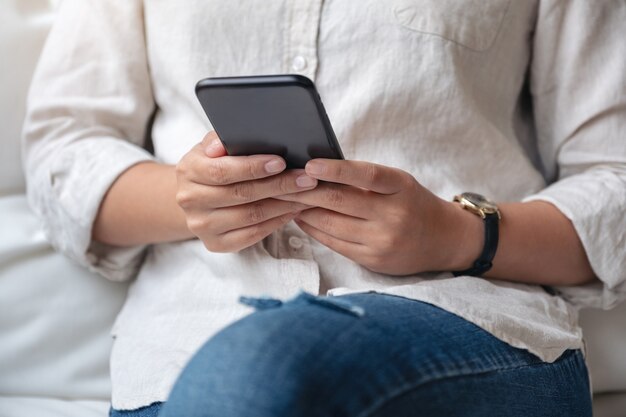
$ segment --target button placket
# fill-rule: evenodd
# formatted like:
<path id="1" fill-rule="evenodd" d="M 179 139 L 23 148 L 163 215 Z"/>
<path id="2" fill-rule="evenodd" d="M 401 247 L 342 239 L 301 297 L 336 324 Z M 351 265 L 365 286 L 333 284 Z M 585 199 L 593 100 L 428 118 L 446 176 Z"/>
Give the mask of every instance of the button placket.
<path id="1" fill-rule="evenodd" d="M 297 55 L 292 61 L 292 68 L 293 70 L 298 72 L 302 71 L 306 68 L 307 64 L 307 61 L 305 57 L 301 55 Z"/>
<path id="2" fill-rule="evenodd" d="M 313 260 L 313 255 L 310 238 L 305 234 L 293 223 L 289 223 L 276 232 L 279 241 L 278 246 L 278 257 L 286 260 L 290 259 L 307 260 Z"/>
<path id="3" fill-rule="evenodd" d="M 279 243 L 279 251 L 281 262 L 281 279 L 284 284 L 291 287 L 314 293 L 318 293 L 320 284 L 319 267 L 314 259 L 310 240 L 294 223 L 290 222 L 278 231 Z M 294 249 L 294 244 L 301 247 Z"/>
<path id="4" fill-rule="evenodd" d="M 285 45 L 283 68 L 287 72 L 295 72 L 304 75 L 314 81 L 318 63 L 318 50 L 317 46 L 322 4 L 324 0 L 289 0 L 286 16 Z"/>

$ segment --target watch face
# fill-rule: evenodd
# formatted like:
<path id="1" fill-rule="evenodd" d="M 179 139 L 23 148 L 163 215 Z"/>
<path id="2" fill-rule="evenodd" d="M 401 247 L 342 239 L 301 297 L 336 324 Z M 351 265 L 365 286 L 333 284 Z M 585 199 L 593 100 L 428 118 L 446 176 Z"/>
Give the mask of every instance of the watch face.
<path id="1" fill-rule="evenodd" d="M 468 192 L 462 194 L 463 199 L 464 198 L 486 213 L 496 213 L 498 210 L 497 205 L 493 202 L 480 194 Z"/>

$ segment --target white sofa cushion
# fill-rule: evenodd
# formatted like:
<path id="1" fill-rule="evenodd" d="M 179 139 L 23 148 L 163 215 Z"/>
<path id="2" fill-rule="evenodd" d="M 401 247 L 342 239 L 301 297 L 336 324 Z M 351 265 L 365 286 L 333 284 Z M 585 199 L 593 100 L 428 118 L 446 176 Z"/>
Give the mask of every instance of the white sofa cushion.
<path id="1" fill-rule="evenodd" d="M 35 65 L 53 19 L 55 0 L 0 0 L 0 92 L 0 120 L 2 127 L 0 136 L 0 417 L 51 416 L 106 417 L 110 397 L 109 362 L 111 343 L 109 331 L 125 297 L 126 285 L 109 282 L 84 270 L 53 251 L 44 238 L 37 219 L 32 215 L 23 195 L 24 184 L 20 156 L 20 138 L 27 91 Z"/>
<path id="2" fill-rule="evenodd" d="M 0 112 L 1 130 L 0 143 L 1 147 L 0 158 L 0 195 L 24 190 L 24 180 L 21 167 L 20 137 L 24 116 L 27 90 L 37 61 L 53 19 L 54 2 L 47 0 L 2 0 L 0 4 L 0 87 L 1 94 L 0 101 Z"/>
<path id="3" fill-rule="evenodd" d="M 127 285 L 108 281 L 72 263 L 68 259 L 52 250 L 45 240 L 36 219 L 29 209 L 24 196 L 0 197 L 0 342 L 0 396 L 54 397 L 68 399 L 86 399 L 107 401 L 110 397 L 109 358 L 112 341 L 109 332 L 113 322 L 124 301 Z"/>
<path id="4" fill-rule="evenodd" d="M 587 360 L 590 370 L 593 388 L 595 393 L 607 393 L 626 392 L 626 303 L 622 303 L 611 311 L 605 311 L 592 309 L 582 311 L 580 322 L 582 327 L 587 349 Z M 626 408 L 624 408 L 622 416 L 626 416 Z"/>
<path id="5" fill-rule="evenodd" d="M 70 401 L 61 399 L 45 398 L 19 397 L 4 397 L 0 396 L 0 416 L 5 417 L 103 417 L 108 416 L 109 402 L 105 401 Z"/>
<path id="6" fill-rule="evenodd" d="M 626 416 L 626 393 L 614 393 L 610 394 L 605 394 L 594 396 L 593 413 L 593 417 L 622 417 Z"/>

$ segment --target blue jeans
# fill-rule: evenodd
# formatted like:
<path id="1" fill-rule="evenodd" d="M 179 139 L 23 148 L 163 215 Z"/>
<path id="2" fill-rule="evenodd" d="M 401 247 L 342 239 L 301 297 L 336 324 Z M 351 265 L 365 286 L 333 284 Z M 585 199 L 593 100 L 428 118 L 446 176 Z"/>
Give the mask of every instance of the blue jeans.
<path id="1" fill-rule="evenodd" d="M 212 338 L 195 354 L 178 379 L 167 402 L 128 412 L 111 411 L 111 416 L 142 417 L 152 416 L 167 417 L 240 417 L 318 417 L 341 416 L 349 417 L 502 416 L 591 416 L 591 398 L 586 366 L 580 351 L 568 350 L 555 363 L 545 363 L 526 351 L 514 348 L 460 317 L 426 303 L 393 296 L 372 293 L 323 298 L 304 293 L 287 302 L 271 299 L 246 299 L 242 300 L 257 308 L 256 312 L 227 327 Z"/>

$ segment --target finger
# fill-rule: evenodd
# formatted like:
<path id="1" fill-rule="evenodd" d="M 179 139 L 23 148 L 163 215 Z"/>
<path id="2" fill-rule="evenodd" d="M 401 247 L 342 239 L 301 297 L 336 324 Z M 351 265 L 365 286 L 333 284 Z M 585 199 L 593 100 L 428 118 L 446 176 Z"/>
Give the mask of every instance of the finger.
<path id="1" fill-rule="evenodd" d="M 324 233 L 344 241 L 355 243 L 366 243 L 364 232 L 367 228 L 367 220 L 346 215 L 329 210 L 320 208 L 310 208 L 303 211 L 298 215 L 297 220 L 305 223 Z"/>
<path id="2" fill-rule="evenodd" d="M 355 260 L 359 259 L 366 248 L 365 245 L 342 240 L 323 232 L 308 224 L 303 222 L 299 222 L 296 218 L 295 222 L 303 231 L 320 243 L 329 248 L 350 259 Z"/>
<path id="3" fill-rule="evenodd" d="M 267 178 L 251 181 L 245 181 L 233 184 L 221 186 L 210 186 L 194 183 L 187 184 L 184 189 L 177 193 L 177 203 L 184 209 L 213 209 L 236 206 L 279 196 L 285 194 L 291 194 L 312 189 L 317 185 L 317 180 L 312 179 L 312 185 L 303 184 L 300 180 L 302 176 L 310 178 L 303 174 L 304 170 L 290 170 L 279 175 Z"/>
<path id="4" fill-rule="evenodd" d="M 230 231 L 218 236 L 216 250 L 211 250 L 209 245 L 205 244 L 209 250 L 216 252 L 232 252 L 241 250 L 253 245 L 266 237 L 279 228 L 286 224 L 294 218 L 296 214 L 290 213 L 250 226 Z"/>
<path id="5" fill-rule="evenodd" d="M 317 186 L 317 180 L 312 179 L 304 174 L 302 170 L 290 170 L 277 176 L 251 181 L 246 181 L 224 186 L 214 187 L 209 187 L 208 191 L 210 195 L 207 197 L 212 208 L 235 206 L 265 199 L 278 197 L 282 195 L 296 193 L 312 189 Z M 301 183 L 302 177 L 313 182 Z"/>
<path id="6" fill-rule="evenodd" d="M 226 150 L 218 136 L 215 131 L 209 131 L 205 136 L 202 141 L 200 145 L 202 149 L 206 156 L 213 158 L 222 156 L 227 155 Z"/>
<path id="7" fill-rule="evenodd" d="M 211 223 L 215 225 L 214 233 L 221 234 L 230 231 L 257 224 L 289 213 L 296 214 L 310 207 L 309 206 L 294 202 L 287 202 L 274 199 L 264 199 L 264 200 L 232 207 L 222 208 L 215 210 L 211 213 Z"/>
<path id="8" fill-rule="evenodd" d="M 263 178 L 277 174 L 285 170 L 286 166 L 285 162 L 281 157 L 274 155 L 228 156 L 221 156 L 213 158 L 207 157 L 205 153 L 202 149 L 198 149 L 189 159 L 187 166 L 187 174 L 190 180 L 197 183 L 207 185 L 226 185 L 239 182 Z"/>
<path id="9" fill-rule="evenodd" d="M 317 188 L 308 191 L 291 194 L 280 195 L 275 198 L 285 201 L 293 201 L 312 206 L 320 207 L 347 215 L 364 219 L 373 218 L 376 214 L 375 208 L 378 200 L 381 196 L 372 192 L 351 186 L 341 184 L 325 183 L 318 183 Z"/>
<path id="10" fill-rule="evenodd" d="M 329 182 L 338 183 L 364 188 L 382 194 L 394 194 L 400 191 L 405 187 L 408 180 L 413 178 L 407 173 L 398 169 L 377 164 L 361 161 L 356 161 L 325 159 L 315 159 L 308 162 L 305 167 L 306 173 L 312 177 Z"/>

